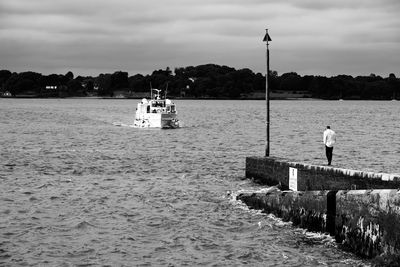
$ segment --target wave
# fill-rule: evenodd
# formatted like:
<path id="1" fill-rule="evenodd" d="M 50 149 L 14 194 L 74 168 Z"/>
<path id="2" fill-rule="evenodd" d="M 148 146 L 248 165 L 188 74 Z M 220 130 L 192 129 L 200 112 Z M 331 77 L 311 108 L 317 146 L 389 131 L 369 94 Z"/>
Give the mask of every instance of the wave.
<path id="1" fill-rule="evenodd" d="M 91 228 L 97 228 L 96 226 L 86 221 L 81 221 L 83 222 L 80 222 L 72 228 L 74 229 L 83 230 Z"/>

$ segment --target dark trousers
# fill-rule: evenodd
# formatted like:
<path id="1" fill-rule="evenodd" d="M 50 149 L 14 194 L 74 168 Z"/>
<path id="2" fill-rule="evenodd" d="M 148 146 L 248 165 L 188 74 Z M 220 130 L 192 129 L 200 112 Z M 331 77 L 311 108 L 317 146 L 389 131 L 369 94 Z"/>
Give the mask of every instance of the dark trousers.
<path id="1" fill-rule="evenodd" d="M 333 152 L 333 147 L 331 147 L 325 146 L 326 150 L 326 156 L 328 161 L 328 165 L 331 165 L 332 158 Z"/>

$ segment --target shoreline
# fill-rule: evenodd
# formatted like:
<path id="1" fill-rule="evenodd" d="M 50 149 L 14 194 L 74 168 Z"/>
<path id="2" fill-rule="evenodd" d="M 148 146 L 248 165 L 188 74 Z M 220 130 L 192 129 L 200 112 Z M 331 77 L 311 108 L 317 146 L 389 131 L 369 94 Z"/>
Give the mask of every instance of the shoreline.
<path id="1" fill-rule="evenodd" d="M 95 96 L 79 97 L 75 96 L 71 97 L 46 97 L 23 95 L 19 95 L 21 96 L 16 96 L 12 97 L 8 96 L 0 96 L 0 99 L 92 99 L 125 100 L 139 100 L 143 98 L 141 97 L 136 98 L 132 97 L 105 97 Z M 308 101 L 316 101 L 320 100 L 329 101 L 391 101 L 395 102 L 400 100 L 394 99 L 326 99 L 322 98 L 302 97 L 297 98 L 295 97 L 274 97 L 269 99 L 272 101 L 279 100 L 297 101 L 301 100 Z M 220 97 L 222 98 L 204 97 L 197 98 L 193 97 L 172 97 L 169 99 L 178 100 L 256 100 L 265 101 L 265 98 L 236 98 Z"/>

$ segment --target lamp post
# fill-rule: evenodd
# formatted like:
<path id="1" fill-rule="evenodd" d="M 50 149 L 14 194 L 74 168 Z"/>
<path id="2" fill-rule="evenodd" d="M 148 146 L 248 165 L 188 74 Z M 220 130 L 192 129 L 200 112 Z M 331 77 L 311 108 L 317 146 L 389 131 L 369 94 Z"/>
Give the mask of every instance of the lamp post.
<path id="1" fill-rule="evenodd" d="M 264 37 L 263 41 L 266 42 L 266 76 L 265 74 L 266 80 L 266 139 L 265 156 L 269 158 L 270 150 L 270 112 L 269 97 L 269 86 L 268 82 L 269 74 L 269 41 L 272 41 L 268 33 L 268 29 L 266 29 L 266 33 Z"/>

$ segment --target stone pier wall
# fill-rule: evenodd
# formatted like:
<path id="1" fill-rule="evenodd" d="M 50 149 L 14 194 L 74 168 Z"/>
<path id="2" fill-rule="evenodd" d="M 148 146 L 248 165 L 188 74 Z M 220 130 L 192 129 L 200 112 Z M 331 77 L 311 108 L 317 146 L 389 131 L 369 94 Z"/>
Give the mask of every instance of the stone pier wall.
<path id="1" fill-rule="evenodd" d="M 400 190 L 361 190 L 339 191 L 309 191 L 305 192 L 281 191 L 276 189 L 265 193 L 243 193 L 237 196 L 237 199 L 242 201 L 251 208 L 274 214 L 286 221 L 291 221 L 296 226 L 312 231 L 331 234 L 340 245 L 344 249 L 366 258 L 374 258 L 386 264 L 390 261 L 395 266 L 400 266 Z"/>
<path id="2" fill-rule="evenodd" d="M 246 177 L 254 179 L 260 183 L 268 185 L 281 185 L 283 189 L 289 189 L 289 168 L 296 169 L 297 173 L 297 191 L 320 190 L 338 190 L 373 189 L 395 189 L 400 188 L 400 175 L 392 174 L 368 172 L 338 168 L 327 166 L 321 166 L 288 161 L 280 158 L 272 157 L 246 157 Z"/>
<path id="3" fill-rule="evenodd" d="M 342 248 L 353 252 L 361 256 L 377 260 L 384 265 L 400 266 L 400 174 L 393 174 L 366 172 L 324 166 L 319 166 L 288 161 L 280 158 L 270 157 L 246 157 L 246 177 L 254 180 L 259 183 L 279 187 L 274 187 L 262 193 L 244 193 L 236 197 L 252 208 L 262 210 L 267 213 L 272 213 L 286 221 L 291 221 L 295 225 L 313 231 L 331 234 Z"/>

